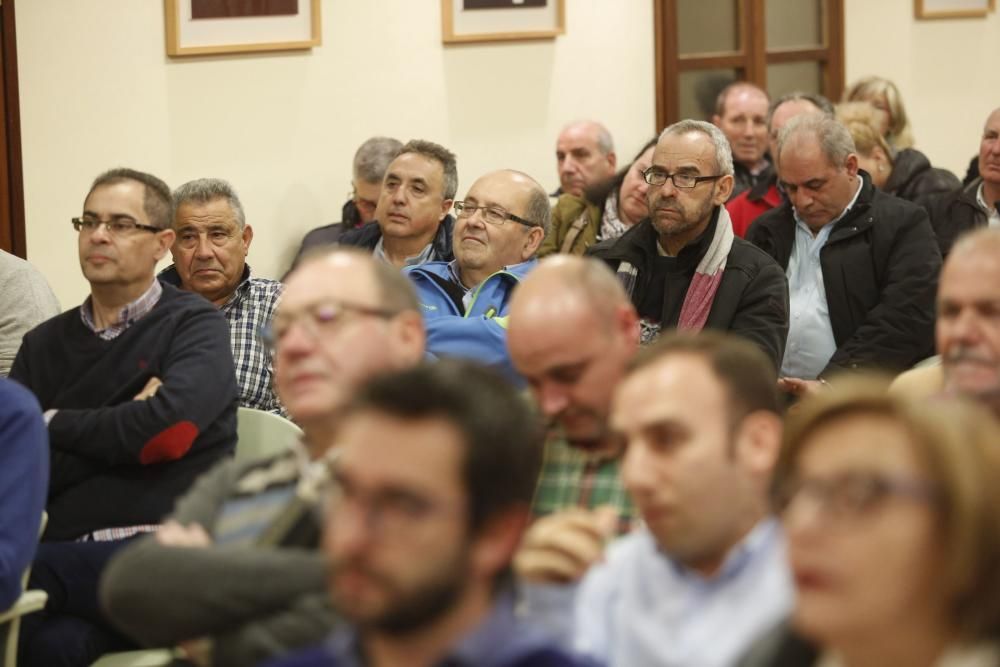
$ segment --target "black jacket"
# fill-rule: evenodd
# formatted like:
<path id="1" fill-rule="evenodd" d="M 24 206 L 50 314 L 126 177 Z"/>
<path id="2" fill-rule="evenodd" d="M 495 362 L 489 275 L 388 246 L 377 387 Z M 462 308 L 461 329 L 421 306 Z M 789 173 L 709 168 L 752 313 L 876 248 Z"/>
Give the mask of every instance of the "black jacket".
<path id="1" fill-rule="evenodd" d="M 930 210 L 931 223 L 942 255 L 947 256 L 957 238 L 964 233 L 986 225 L 988 220 L 987 213 L 979 206 L 977 195 L 982 179 L 977 177 L 969 185 L 957 189 L 936 201 Z"/>
<path id="2" fill-rule="evenodd" d="M 906 369 L 933 352 L 936 289 L 941 259 L 926 212 L 919 206 L 884 193 L 873 186 L 867 173 L 862 171 L 863 186 L 855 206 L 835 226 L 820 253 L 826 296 L 837 349 L 820 376 L 846 369 L 882 368 L 895 371 Z M 757 245 L 787 269 L 795 238 L 795 223 L 791 203 L 786 203 L 760 216 L 748 230 L 747 240 Z"/>
<path id="3" fill-rule="evenodd" d="M 740 238 L 735 238 L 722 279 L 706 322 L 706 328 L 730 331 L 745 337 L 758 345 L 774 363 L 775 370 L 780 368 L 788 327 L 788 298 L 787 281 L 780 267 L 763 252 Z M 638 269 L 636 287 L 630 297 L 638 309 L 650 285 L 649 267 L 657 254 L 657 234 L 648 217 L 617 239 L 605 241 L 589 248 L 588 253 L 605 261 L 615 271 L 625 260 Z M 677 303 L 664 303 L 662 328 L 675 327 L 678 320 L 682 301 L 699 262 L 708 249 L 718 217 L 718 206 L 711 223 L 700 238 L 683 249 L 678 255 L 679 273 L 674 274 L 682 284 L 674 285 L 665 294 L 675 294 Z"/>
<path id="4" fill-rule="evenodd" d="M 900 151 L 896 156 L 892 172 L 883 189 L 888 193 L 922 206 L 929 212 L 933 203 L 939 198 L 959 188 L 961 184 L 957 177 L 947 170 L 932 167 L 926 156 L 918 150 L 908 148 Z"/>
<path id="5" fill-rule="evenodd" d="M 340 235 L 339 244 L 346 246 L 354 246 L 373 251 L 382 235 L 381 228 L 374 222 L 346 232 Z M 452 243 L 452 238 L 454 223 L 454 218 L 449 214 L 442 221 L 432 242 L 436 261 L 450 261 L 454 259 Z"/>

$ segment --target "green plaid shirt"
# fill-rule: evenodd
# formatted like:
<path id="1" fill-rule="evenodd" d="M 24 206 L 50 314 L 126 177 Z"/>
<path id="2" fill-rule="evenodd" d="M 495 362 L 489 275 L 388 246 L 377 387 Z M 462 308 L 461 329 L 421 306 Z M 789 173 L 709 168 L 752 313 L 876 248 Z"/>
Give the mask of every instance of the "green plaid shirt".
<path id="1" fill-rule="evenodd" d="M 604 505 L 611 505 L 619 511 L 619 533 L 629 532 L 637 517 L 636 510 L 622 484 L 619 473 L 620 457 L 609 457 L 605 454 L 595 454 L 570 446 L 563 437 L 556 435 L 547 439 L 541 472 L 533 501 L 532 512 L 537 517 L 573 507 L 581 507 L 591 509 Z"/>

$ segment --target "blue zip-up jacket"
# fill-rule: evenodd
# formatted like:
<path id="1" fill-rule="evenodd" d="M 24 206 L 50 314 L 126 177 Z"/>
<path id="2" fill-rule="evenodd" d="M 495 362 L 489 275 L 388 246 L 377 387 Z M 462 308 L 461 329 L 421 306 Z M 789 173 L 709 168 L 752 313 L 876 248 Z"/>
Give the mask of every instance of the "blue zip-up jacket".
<path id="1" fill-rule="evenodd" d="M 506 344 L 507 314 L 510 297 L 514 288 L 538 262 L 532 259 L 503 269 L 492 274 L 473 290 L 473 296 L 464 314 L 437 280 L 455 282 L 447 261 L 430 262 L 403 270 L 415 285 L 427 332 L 427 351 L 433 355 L 469 358 L 495 368 L 521 387 L 525 381 L 514 369 L 509 357 Z"/>

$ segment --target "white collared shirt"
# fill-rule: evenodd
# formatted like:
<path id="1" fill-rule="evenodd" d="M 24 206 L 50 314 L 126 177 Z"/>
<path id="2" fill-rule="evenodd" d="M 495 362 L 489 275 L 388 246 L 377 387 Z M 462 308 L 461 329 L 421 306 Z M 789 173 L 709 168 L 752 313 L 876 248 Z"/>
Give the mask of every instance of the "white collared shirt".
<path id="1" fill-rule="evenodd" d="M 1000 226 L 1000 213 L 995 205 L 986 202 L 985 197 L 985 183 L 981 183 L 977 191 L 977 201 L 980 206 L 987 214 L 987 223 L 989 227 L 996 227 Z"/>

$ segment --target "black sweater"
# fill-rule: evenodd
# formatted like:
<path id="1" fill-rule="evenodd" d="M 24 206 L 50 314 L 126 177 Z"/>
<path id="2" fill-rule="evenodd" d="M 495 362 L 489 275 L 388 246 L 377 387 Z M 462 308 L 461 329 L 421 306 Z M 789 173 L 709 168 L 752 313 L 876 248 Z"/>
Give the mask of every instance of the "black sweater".
<path id="1" fill-rule="evenodd" d="M 102 340 L 82 323 L 79 307 L 48 320 L 26 334 L 9 376 L 33 390 L 44 410 L 58 409 L 49 424 L 52 469 L 47 509 L 49 517 L 45 540 L 73 539 L 96 529 L 155 523 L 172 510 L 174 502 L 201 473 L 232 452 L 236 438 L 237 391 L 227 323 L 221 314 L 202 297 L 164 285 L 162 297 L 152 310 L 111 341 Z M 142 401 L 132 400 L 154 375 L 163 382 L 154 396 Z"/>

